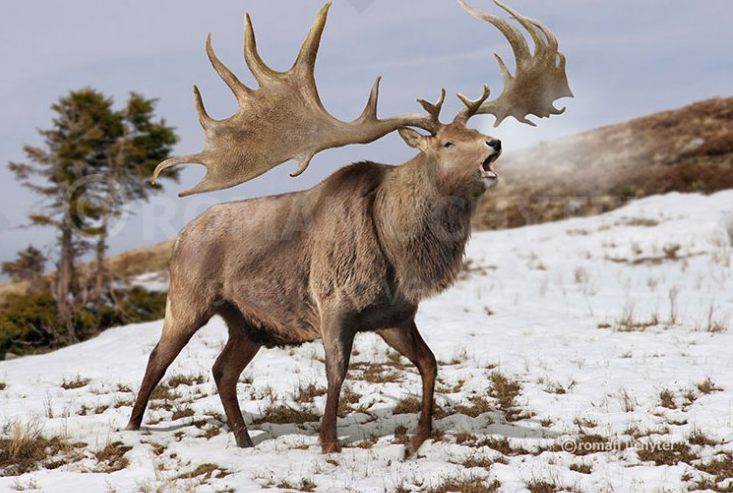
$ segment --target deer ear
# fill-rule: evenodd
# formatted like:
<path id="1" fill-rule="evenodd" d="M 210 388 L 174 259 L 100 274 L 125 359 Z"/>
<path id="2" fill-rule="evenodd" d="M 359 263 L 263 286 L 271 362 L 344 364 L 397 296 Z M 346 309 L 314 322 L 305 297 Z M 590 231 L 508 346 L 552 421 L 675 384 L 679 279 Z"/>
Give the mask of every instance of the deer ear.
<path id="1" fill-rule="evenodd" d="M 399 134 L 409 147 L 415 148 L 422 151 L 425 149 L 427 141 L 427 137 L 412 129 L 406 127 L 402 127 L 398 129 Z"/>

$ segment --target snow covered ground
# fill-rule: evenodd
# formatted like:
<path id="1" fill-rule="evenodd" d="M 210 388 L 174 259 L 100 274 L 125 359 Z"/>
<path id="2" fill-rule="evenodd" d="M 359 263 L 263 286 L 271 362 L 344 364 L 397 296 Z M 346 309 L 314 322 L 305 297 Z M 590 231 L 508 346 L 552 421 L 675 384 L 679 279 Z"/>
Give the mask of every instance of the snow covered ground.
<path id="1" fill-rule="evenodd" d="M 226 428 L 209 369 L 227 337 L 222 320 L 214 319 L 199 332 L 172 366 L 140 432 L 123 431 L 148 355 L 159 335 L 162 321 L 110 329 L 96 339 L 45 355 L 0 362 L 0 422 L 5 437 L 39 436 L 64 442 L 38 470 L 0 479 L 0 491 L 37 490 L 52 492 L 213 491 L 312 491 L 337 492 L 480 491 L 670 492 L 706 489 L 729 491 L 733 469 L 733 275 L 731 247 L 733 228 L 733 190 L 707 196 L 674 194 L 644 199 L 609 214 L 511 230 L 475 234 L 467 250 L 468 273 L 453 289 L 421 305 L 417 323 L 440 362 L 435 437 L 421 448 L 416 458 L 403 460 L 404 427 L 413 432 L 417 421 L 414 399 L 420 395 L 419 375 L 405 360 L 394 357 L 380 338 L 366 333 L 357 339 L 344 395 L 345 417 L 339 421 L 343 453 L 321 456 L 317 439 L 318 421 L 324 405 L 325 376 L 320 343 L 261 351 L 243 375 L 238 392 L 256 448 L 239 450 Z"/>

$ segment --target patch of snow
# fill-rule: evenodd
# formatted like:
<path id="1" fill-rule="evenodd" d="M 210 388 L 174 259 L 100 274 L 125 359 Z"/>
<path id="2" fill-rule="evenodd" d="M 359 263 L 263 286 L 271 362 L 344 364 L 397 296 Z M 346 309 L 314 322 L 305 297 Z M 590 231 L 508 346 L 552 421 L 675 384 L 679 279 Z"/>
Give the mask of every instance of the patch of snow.
<path id="1" fill-rule="evenodd" d="M 422 334 L 441 362 L 436 405 L 448 412 L 434 423 L 441 435 L 423 445 L 416 459 L 402 460 L 404 449 L 394 435 L 400 425 L 414 432 L 417 414 L 393 414 L 396 402 L 421 395 L 419 374 L 409 367 L 394 367 L 387 346 L 374 334 L 362 334 L 356 339 L 353 363 L 375 363 L 399 377 L 374 384 L 350 370 L 346 385 L 360 398 L 339 424 L 343 453 L 320 455 L 317 422 L 276 424 L 268 421 L 268 408 L 281 404 L 322 414 L 326 396 L 315 396 L 312 403 L 296 402 L 297 390 L 310 384 L 325 388 L 323 350 L 319 342 L 292 348 L 262 350 L 244 373 L 237 391 L 255 448 L 240 450 L 221 421 L 223 412 L 209 370 L 228 337 L 223 321 L 216 318 L 199 331 L 168 371 L 168 378 L 182 375 L 198 377 L 171 390 L 172 396 L 148 410 L 141 432 L 123 431 L 149 355 L 160 334 L 162 321 L 109 329 L 95 339 L 48 354 L 0 362 L 0 424 L 41 422 L 46 436 L 63 436 L 86 443 L 83 460 L 14 477 L 0 477 L 0 492 L 27 487 L 52 492 L 173 490 L 242 492 L 298 490 L 301 480 L 312 481 L 316 492 L 424 491 L 451 478 L 479 477 L 501 482 L 500 492 L 524 492 L 532 482 L 545 481 L 573 491 L 683 491 L 705 476 L 694 465 L 733 450 L 733 333 L 729 330 L 733 308 L 733 276 L 729 224 L 733 190 L 708 196 L 673 194 L 642 199 L 605 215 L 474 235 L 467 249 L 471 270 L 468 277 L 443 294 L 421 304 L 417 321 Z M 664 465 L 644 460 L 635 448 L 685 445 L 696 431 L 711 439 L 712 445 L 689 444 L 695 459 Z M 95 472 L 94 452 L 118 441 L 129 447 L 127 468 L 111 473 Z M 493 372 L 498 372 L 521 387 L 515 402 L 519 419 L 513 421 L 490 391 Z M 491 409 L 473 418 L 459 411 L 479 397 L 488 400 Z M 219 471 L 181 479 L 202 464 L 213 464 Z M 468 467 L 467 459 L 498 460 L 488 467 Z M 163 289 L 165 281 L 143 278 L 140 284 Z M 700 389 L 704 382 L 715 384 L 709 393 Z M 672 402 L 661 400 L 666 391 Z"/>

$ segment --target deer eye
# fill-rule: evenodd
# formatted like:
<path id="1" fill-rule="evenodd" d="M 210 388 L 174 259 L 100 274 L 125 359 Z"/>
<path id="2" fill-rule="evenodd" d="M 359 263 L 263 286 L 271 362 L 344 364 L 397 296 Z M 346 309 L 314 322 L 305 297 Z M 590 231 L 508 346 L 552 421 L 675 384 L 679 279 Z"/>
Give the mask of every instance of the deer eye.
<path id="1" fill-rule="evenodd" d="M 448 142 L 444 143 L 443 147 L 445 148 L 449 148 L 454 146 L 455 145 L 451 142 Z"/>

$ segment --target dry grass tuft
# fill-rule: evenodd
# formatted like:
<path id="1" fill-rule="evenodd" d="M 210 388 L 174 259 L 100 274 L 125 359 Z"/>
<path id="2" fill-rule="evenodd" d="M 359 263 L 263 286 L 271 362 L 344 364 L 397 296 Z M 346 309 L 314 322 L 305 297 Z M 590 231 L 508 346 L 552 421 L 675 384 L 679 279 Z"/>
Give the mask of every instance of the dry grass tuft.
<path id="1" fill-rule="evenodd" d="M 354 379 L 362 380 L 371 383 L 391 383 L 400 381 L 400 375 L 393 367 L 394 365 L 389 366 L 383 363 L 352 363 L 350 366 L 350 371 L 354 372 Z M 399 359 L 399 355 L 395 353 L 389 353 L 396 361 L 401 370 L 403 366 Z"/>
<path id="2" fill-rule="evenodd" d="M 41 425 L 37 422 L 23 423 L 16 421 L 5 426 L 0 441 L 0 476 L 18 476 L 28 472 L 42 468 L 54 469 L 63 465 L 79 461 L 84 457 L 79 450 L 86 447 L 86 443 L 70 443 L 65 437 L 57 437 L 47 438 L 42 435 Z"/>
<path id="3" fill-rule="evenodd" d="M 174 389 L 182 385 L 191 386 L 201 384 L 207 382 L 207 377 L 201 373 L 196 375 L 175 375 L 169 379 L 165 385 L 166 385 L 168 389 Z"/>
<path id="4" fill-rule="evenodd" d="M 262 416 L 253 419 L 253 423 L 258 424 L 266 423 L 273 424 L 301 424 L 320 420 L 320 416 L 309 410 L 297 409 L 289 406 L 283 405 L 276 406 L 272 405 L 263 412 Z"/>
<path id="5" fill-rule="evenodd" d="M 592 467 L 587 464 L 578 463 L 574 464 L 571 464 L 569 467 L 570 470 L 577 472 L 581 474 L 590 474 L 592 471 Z"/>
<path id="6" fill-rule="evenodd" d="M 689 464 L 698 458 L 692 453 L 690 444 L 674 442 L 673 443 L 665 444 L 670 446 L 659 447 L 639 448 L 637 452 L 639 459 L 644 462 L 653 462 L 658 466 L 664 465 L 673 466 L 681 462 Z"/>
<path id="7" fill-rule="evenodd" d="M 91 380 L 92 379 L 84 378 L 78 376 L 73 379 L 68 379 L 64 378 L 63 383 L 62 381 L 61 387 L 66 390 L 77 389 L 88 385 Z"/>
<path id="8" fill-rule="evenodd" d="M 696 387 L 701 393 L 706 395 L 713 392 L 722 391 L 723 389 L 719 387 L 712 381 L 710 377 L 703 381 L 697 384 Z"/>
<path id="9" fill-rule="evenodd" d="M 370 436 L 362 439 L 348 446 L 355 448 L 370 449 L 378 442 L 379 438 L 378 436 Z"/>
<path id="10" fill-rule="evenodd" d="M 172 420 L 176 420 L 194 416 L 195 412 L 190 408 L 184 407 L 180 408 L 178 408 L 174 410 L 172 416 Z"/>
<path id="11" fill-rule="evenodd" d="M 394 437 L 393 443 L 406 445 L 405 444 L 409 443 L 410 439 L 408 435 L 408 431 L 406 427 L 402 425 L 395 426 Z"/>
<path id="12" fill-rule="evenodd" d="M 480 477 L 470 477 L 466 478 L 445 478 L 442 483 L 431 487 L 426 490 L 427 493 L 446 493 L 450 492 L 471 493 L 494 493 L 501 487 L 501 483 L 497 479 L 488 484 L 485 479 Z"/>
<path id="13" fill-rule="evenodd" d="M 489 469 L 492 465 L 497 463 L 502 464 L 507 464 L 508 462 L 507 458 L 502 457 L 491 459 L 485 456 L 474 455 L 464 460 L 461 464 L 462 466 L 468 468 L 478 468 Z"/>
<path id="14" fill-rule="evenodd" d="M 711 476 L 711 478 L 702 479 L 693 486 L 690 491 L 709 490 L 720 492 L 730 493 L 733 489 L 733 484 L 729 481 L 733 476 L 733 453 L 728 452 L 708 462 L 693 466 L 698 470 Z"/>
<path id="15" fill-rule="evenodd" d="M 560 491 L 564 489 L 555 483 L 537 479 L 533 479 L 533 480 L 526 484 L 528 490 L 532 493 L 555 493 Z"/>
<path id="16" fill-rule="evenodd" d="M 315 482 L 308 478 L 302 478 L 298 483 L 292 483 L 288 480 L 284 480 L 277 484 L 277 487 L 282 489 L 295 490 L 305 492 L 313 492 L 317 486 Z"/>
<path id="17" fill-rule="evenodd" d="M 472 396 L 468 399 L 471 405 L 463 405 L 463 404 L 456 406 L 455 411 L 461 414 L 474 418 L 491 411 L 491 405 L 488 399 L 484 396 Z"/>
<path id="18" fill-rule="evenodd" d="M 659 396 L 660 406 L 670 409 L 677 409 L 677 404 L 675 403 L 674 394 L 673 392 L 666 388 L 660 391 Z"/>
<path id="19" fill-rule="evenodd" d="M 415 397 L 406 397 L 396 403 L 393 409 L 393 414 L 418 414 L 421 410 L 421 400 Z"/>
<path id="20" fill-rule="evenodd" d="M 103 449 L 94 454 L 98 462 L 95 472 L 109 473 L 126 468 L 129 464 L 129 460 L 124 455 L 133 447 L 126 446 L 121 442 L 117 441 L 117 442 L 108 443 Z"/>
<path id="21" fill-rule="evenodd" d="M 305 387 L 301 385 L 296 389 L 296 393 L 294 395 L 294 401 L 301 403 L 312 403 L 316 397 L 322 396 L 326 393 L 326 389 L 311 382 Z"/>
<path id="22" fill-rule="evenodd" d="M 190 479 L 199 478 L 203 481 L 206 481 L 212 477 L 222 478 L 231 474 L 229 471 L 215 464 L 209 463 L 205 463 L 198 466 L 192 471 L 178 475 L 176 479 Z M 203 478 L 199 477 L 203 476 Z"/>
<path id="23" fill-rule="evenodd" d="M 504 375 L 498 371 L 493 371 L 490 375 L 490 380 L 492 385 L 488 395 L 497 399 L 500 407 L 504 413 L 507 421 L 516 421 L 528 417 L 529 413 L 523 413 L 517 408 L 516 399 L 522 389 L 518 382 L 510 380 Z"/>
<path id="24" fill-rule="evenodd" d="M 361 396 L 354 391 L 350 386 L 344 386 L 341 393 L 338 405 L 337 414 L 339 418 L 344 418 L 351 413 L 356 412 L 367 412 L 367 406 L 358 406 Z"/>
<path id="25" fill-rule="evenodd" d="M 181 398 L 182 394 L 176 390 L 172 389 L 167 383 L 160 383 L 154 390 L 151 395 L 150 400 L 149 409 L 164 409 L 170 412 L 173 408 L 173 402 Z"/>
<path id="26" fill-rule="evenodd" d="M 688 443 L 692 445 L 705 446 L 715 446 L 720 444 L 720 441 L 710 437 L 700 430 L 696 429 L 689 435 L 687 439 Z"/>

